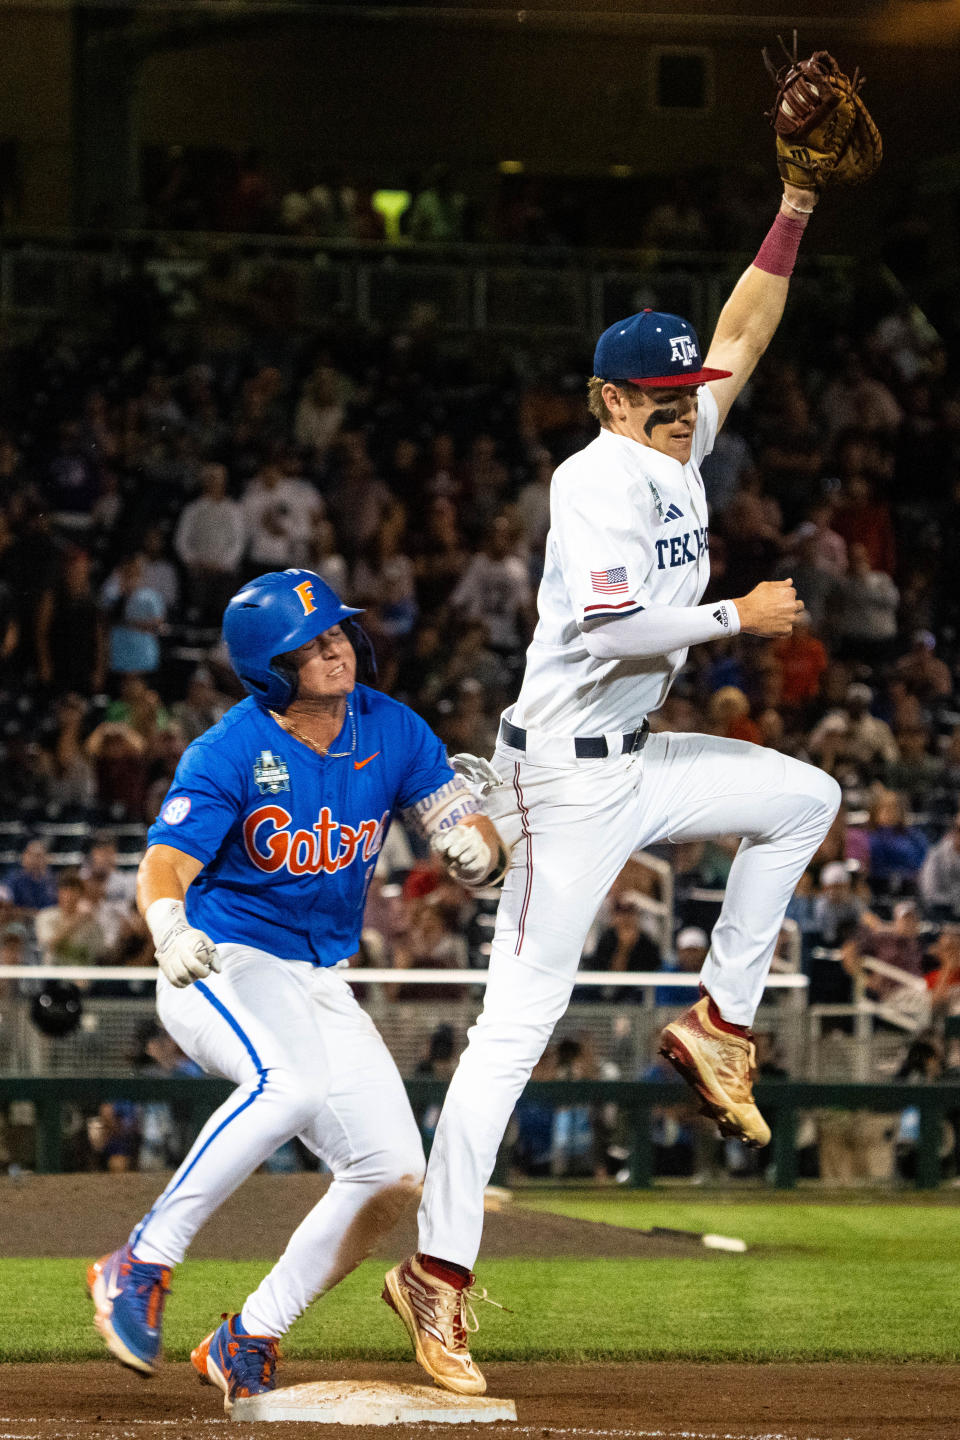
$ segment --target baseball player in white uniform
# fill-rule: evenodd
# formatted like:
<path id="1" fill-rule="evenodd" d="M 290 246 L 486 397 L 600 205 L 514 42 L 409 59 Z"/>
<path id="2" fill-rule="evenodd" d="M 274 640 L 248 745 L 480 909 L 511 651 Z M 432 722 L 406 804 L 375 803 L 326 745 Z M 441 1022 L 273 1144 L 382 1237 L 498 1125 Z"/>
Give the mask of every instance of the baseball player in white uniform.
<path id="1" fill-rule="evenodd" d="M 551 518 L 536 628 L 518 701 L 503 714 L 493 763 L 462 756 L 461 763 L 485 788 L 487 811 L 513 853 L 495 929 L 484 1007 L 451 1083 L 432 1148 L 419 1216 L 419 1252 L 387 1273 L 384 1296 L 405 1322 L 420 1363 L 441 1385 L 462 1393 L 481 1393 L 486 1386 L 467 1345 L 469 1288 L 482 1230 L 483 1196 L 510 1114 L 570 997 L 585 936 L 604 897 L 632 851 L 659 842 L 685 842 L 728 833 L 742 836 L 704 966 L 700 1000 L 662 1033 L 662 1051 L 693 1085 L 723 1133 L 763 1146 L 771 1135 L 752 1098 L 751 1075 L 755 1052 L 750 1032 L 788 900 L 839 807 L 840 788 L 821 770 L 757 745 L 702 734 L 650 733 L 646 717 L 663 703 L 690 646 L 744 632 L 769 637 L 789 634 L 802 607 L 790 580 L 761 583 L 747 596 L 701 605 L 709 574 L 709 527 L 700 464 L 780 322 L 800 239 L 817 196 L 788 185 L 771 230 L 722 310 L 705 364 L 692 325 L 678 316 L 648 310 L 612 325 L 598 341 L 588 399 L 601 428 L 596 439 L 556 469 L 551 488 Z"/>

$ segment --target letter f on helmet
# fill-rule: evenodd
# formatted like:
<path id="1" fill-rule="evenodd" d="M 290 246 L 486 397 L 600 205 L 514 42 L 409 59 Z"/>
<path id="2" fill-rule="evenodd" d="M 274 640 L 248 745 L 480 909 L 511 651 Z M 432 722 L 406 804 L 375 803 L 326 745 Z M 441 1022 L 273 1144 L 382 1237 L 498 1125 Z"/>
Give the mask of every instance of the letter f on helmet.
<path id="1" fill-rule="evenodd" d="M 309 581 L 304 581 L 294 587 L 294 593 L 299 596 L 305 616 L 316 612 L 317 608 L 313 600 L 313 584 Z"/>
<path id="2" fill-rule="evenodd" d="M 264 707 L 284 712 L 296 695 L 296 676 L 277 662 L 277 658 L 363 611 L 346 606 L 318 574 L 298 568 L 281 572 L 270 572 L 249 582 L 231 599 L 224 614 L 223 632 L 233 666 L 245 689 Z"/>

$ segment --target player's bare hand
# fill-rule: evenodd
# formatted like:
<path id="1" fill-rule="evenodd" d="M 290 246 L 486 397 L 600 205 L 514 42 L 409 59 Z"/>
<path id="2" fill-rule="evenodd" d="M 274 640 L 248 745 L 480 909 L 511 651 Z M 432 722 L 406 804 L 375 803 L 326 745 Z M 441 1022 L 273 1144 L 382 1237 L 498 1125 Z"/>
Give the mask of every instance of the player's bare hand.
<path id="1" fill-rule="evenodd" d="M 180 989 L 221 969 L 220 957 L 215 944 L 207 934 L 189 924 L 183 903 L 172 899 L 155 901 L 149 908 L 145 917 L 154 939 L 158 966 L 171 985 Z"/>
<path id="2" fill-rule="evenodd" d="M 769 638 L 789 635 L 798 616 L 803 610 L 803 603 L 798 599 L 792 579 L 761 582 L 748 595 L 734 601 L 740 618 L 742 632 Z"/>

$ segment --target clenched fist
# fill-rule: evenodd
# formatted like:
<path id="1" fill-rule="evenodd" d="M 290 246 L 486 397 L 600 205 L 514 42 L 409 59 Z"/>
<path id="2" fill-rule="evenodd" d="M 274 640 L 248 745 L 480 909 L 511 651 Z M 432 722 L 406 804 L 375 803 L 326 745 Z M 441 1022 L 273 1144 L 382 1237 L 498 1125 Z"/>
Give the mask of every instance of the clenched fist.
<path id="1" fill-rule="evenodd" d="M 792 579 L 788 578 L 783 580 L 762 582 L 744 597 L 734 601 L 741 623 L 741 633 L 748 633 L 768 638 L 789 635 L 797 618 L 804 609 L 803 602 L 798 599 Z"/>
<path id="2" fill-rule="evenodd" d="M 155 900 L 148 908 L 144 917 L 154 939 L 158 965 L 167 980 L 175 987 L 182 988 L 221 969 L 221 962 L 215 943 L 202 931 L 190 925 L 186 915 L 184 902 L 170 898 Z"/>
<path id="3" fill-rule="evenodd" d="M 435 834 L 430 841 L 431 847 L 440 857 L 449 874 L 455 879 L 469 885 L 478 885 L 485 881 L 493 869 L 494 858 L 489 847 L 478 829 L 474 826 L 459 825 Z"/>

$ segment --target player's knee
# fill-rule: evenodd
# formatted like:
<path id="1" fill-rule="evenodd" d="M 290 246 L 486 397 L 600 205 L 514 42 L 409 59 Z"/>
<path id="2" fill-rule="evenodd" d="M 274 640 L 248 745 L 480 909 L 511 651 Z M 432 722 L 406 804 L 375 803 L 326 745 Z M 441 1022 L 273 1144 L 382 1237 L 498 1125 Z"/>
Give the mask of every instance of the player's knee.
<path id="1" fill-rule="evenodd" d="M 812 795 L 818 806 L 819 818 L 824 831 L 828 829 L 839 809 L 842 798 L 842 791 L 837 781 L 825 772 L 813 766 L 808 766 L 811 776 L 809 782 L 812 788 Z"/>
<path id="2" fill-rule="evenodd" d="M 554 1028 L 554 1021 L 509 1022 L 501 1017 L 482 1013 L 471 1035 L 470 1044 L 461 1065 L 470 1058 L 481 1068 L 483 1076 L 496 1075 L 507 1080 L 527 1077 L 542 1056 L 548 1044 Z"/>
<path id="3" fill-rule="evenodd" d="M 842 792 L 836 780 L 818 767 L 804 762 L 792 760 L 790 764 L 789 779 L 795 797 L 809 815 L 811 824 L 825 833 L 836 815 L 842 799 Z"/>
<path id="4" fill-rule="evenodd" d="M 274 1101 L 290 1122 L 295 1123 L 298 1129 L 309 1125 L 329 1099 L 329 1079 L 325 1073 L 311 1073 L 272 1067 L 267 1073 L 264 1091 Z"/>
<path id="5" fill-rule="evenodd" d="M 374 1190 L 391 1193 L 401 1207 L 409 1200 L 415 1201 L 424 1178 L 426 1165 L 422 1142 L 417 1134 L 388 1148 L 375 1151 L 354 1158 L 348 1168 L 336 1177 L 368 1185 Z"/>

